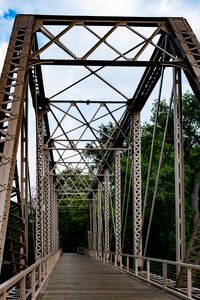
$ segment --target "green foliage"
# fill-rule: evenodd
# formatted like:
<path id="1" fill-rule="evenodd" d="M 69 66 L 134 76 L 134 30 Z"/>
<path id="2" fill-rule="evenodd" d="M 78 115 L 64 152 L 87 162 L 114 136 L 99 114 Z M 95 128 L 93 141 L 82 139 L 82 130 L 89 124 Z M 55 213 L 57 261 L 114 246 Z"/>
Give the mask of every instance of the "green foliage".
<path id="1" fill-rule="evenodd" d="M 90 167 L 94 170 L 97 167 L 99 159 L 100 161 L 106 152 L 103 150 L 97 150 L 97 145 L 92 143 L 87 143 L 86 145 L 87 151 L 85 152 L 86 158 L 86 159 L 90 158 L 89 159 L 93 158 L 94 164 Z M 99 127 L 99 139 L 102 145 L 106 143 L 110 137 L 110 136 L 114 129 L 113 123 L 109 122 L 107 125 L 101 124 Z"/>
<path id="2" fill-rule="evenodd" d="M 147 252 L 147 256 L 169 259 L 175 259 L 175 185 L 174 158 L 173 107 L 170 112 L 161 170 L 158 182 L 154 212 Z M 200 162 L 199 158 L 200 146 L 200 113 L 199 104 L 195 98 L 191 93 L 187 92 L 183 97 L 183 132 L 184 140 L 185 178 L 185 209 L 186 231 L 186 243 L 189 241 L 193 227 L 193 220 L 194 211 L 191 204 L 191 194 L 194 187 L 194 181 L 195 175 L 199 172 Z M 88 213 L 69 212 L 69 208 L 66 208 L 66 213 L 60 213 L 60 225 L 61 243 L 64 250 L 71 251 L 75 251 L 76 246 L 87 245 Z M 121 176 L 122 182 L 121 186 L 122 204 L 122 217 L 123 227 L 125 223 L 126 206 L 127 208 L 127 221 L 124 239 L 124 245 L 123 252 L 132 253 L 133 246 L 133 210 L 132 197 L 133 193 L 131 181 L 131 175 L 132 155 L 128 156 L 128 152 L 124 150 L 121 157 Z M 159 111 L 156 129 L 156 137 L 154 147 L 148 194 L 143 229 L 143 239 L 145 240 L 148 222 L 155 185 L 156 178 L 165 125 L 169 106 L 164 98 L 159 104 Z M 156 119 L 157 109 L 157 101 L 154 101 L 150 122 L 143 124 L 142 129 L 142 157 L 141 161 L 142 167 L 142 198 L 144 199 L 145 188 L 153 133 L 154 120 Z M 112 134 L 113 130 L 116 132 L 111 122 L 107 125 L 101 124 L 99 136 L 102 144 L 105 144 Z M 87 155 L 93 158 L 93 168 L 97 168 L 98 160 L 102 158 L 103 152 L 91 150 L 97 147 L 93 144 L 87 144 Z M 80 178 L 78 177 L 70 182 L 60 180 L 60 184 L 73 188 L 74 184 L 81 186 Z M 114 177 L 111 177 L 111 188 L 112 194 L 111 198 L 112 206 L 111 211 L 114 212 Z M 111 232 L 112 241 L 111 246 L 114 251 L 114 232 Z M 78 203 L 81 197 L 76 195 L 74 201 Z M 65 173 L 74 172 L 74 170 L 66 170 Z M 126 172 L 130 175 L 126 178 Z M 61 203 L 66 199 L 60 199 Z M 112 168 L 114 173 L 114 162 Z M 88 176 L 88 187 L 90 183 Z M 79 240 L 79 245 L 76 244 Z"/>
<path id="3" fill-rule="evenodd" d="M 59 208 L 59 225 L 60 245 L 64 252 L 76 252 L 78 246 L 82 246 L 87 247 L 87 236 L 89 217 L 88 201 L 84 201 L 83 199 L 87 198 L 87 192 L 85 191 L 86 187 L 91 183 L 91 179 L 87 176 L 82 177 L 79 169 L 68 168 L 62 173 L 60 178 L 58 182 L 57 189 L 61 191 L 58 198 Z M 81 190 L 81 193 L 76 193 L 76 191 Z M 71 176 L 72 173 L 75 176 Z"/>
<path id="4" fill-rule="evenodd" d="M 76 252 L 78 247 L 80 246 L 87 247 L 87 242 L 88 220 L 88 212 L 86 211 L 80 211 L 74 210 L 74 212 L 68 210 L 67 208 L 64 212 L 63 208 L 62 211 L 60 209 L 59 216 L 59 229 L 60 241 L 60 245 L 64 253 L 65 252 Z"/>
<path id="5" fill-rule="evenodd" d="M 175 217 L 174 170 L 174 152 L 173 121 L 173 113 L 171 109 L 162 164 L 162 167 L 160 175 L 152 225 L 150 236 L 150 241 L 147 255 L 152 256 L 171 259 L 175 259 Z M 199 168 L 199 159 L 197 160 L 199 153 L 199 141 L 200 113 L 199 104 L 192 93 L 187 92 L 183 97 L 182 105 L 183 111 L 183 124 L 185 172 L 184 176 L 185 186 L 185 199 L 186 241 L 187 244 L 191 236 L 191 232 L 193 227 L 192 220 L 194 213 L 191 204 L 191 192 L 193 188 L 195 175 Z M 148 207 L 146 211 L 145 219 L 148 220 L 155 183 L 161 147 L 166 120 L 166 118 L 169 107 L 165 100 L 162 100 L 159 105 L 159 112 L 156 130 L 156 140 L 154 145 L 153 160 L 150 182 L 150 187 L 148 195 Z M 149 156 L 153 131 L 153 123 L 156 117 L 157 101 L 155 101 L 152 111 L 152 115 L 149 123 L 144 124 L 142 131 L 142 162 L 143 194 L 144 196 L 145 183 L 147 176 L 147 172 Z M 146 225 L 144 227 L 144 236 L 145 238 Z"/>

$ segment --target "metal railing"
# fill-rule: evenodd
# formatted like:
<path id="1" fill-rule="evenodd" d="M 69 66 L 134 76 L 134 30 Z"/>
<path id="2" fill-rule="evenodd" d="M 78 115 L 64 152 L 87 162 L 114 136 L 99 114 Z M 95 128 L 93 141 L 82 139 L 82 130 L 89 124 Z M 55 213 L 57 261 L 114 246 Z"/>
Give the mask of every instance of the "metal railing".
<path id="1" fill-rule="evenodd" d="M 200 265 L 195 265 L 159 259 L 146 257 L 140 257 L 132 255 L 126 254 L 117 254 L 113 252 L 87 251 L 87 254 L 96 258 L 104 263 L 108 264 L 120 270 L 152 284 L 183 299 L 200 299 Z M 179 278 L 180 270 L 184 276 L 184 281 L 180 282 Z M 195 272 L 195 276 L 193 276 L 193 272 Z"/>
<path id="2" fill-rule="evenodd" d="M 55 265 L 60 257 L 61 252 L 60 250 L 53 253 L 39 261 L 35 263 L 29 267 L 5 282 L 0 285 L 0 300 L 12 299 L 12 300 L 16 299 L 21 300 L 32 300 L 36 299 L 43 286 Z"/>

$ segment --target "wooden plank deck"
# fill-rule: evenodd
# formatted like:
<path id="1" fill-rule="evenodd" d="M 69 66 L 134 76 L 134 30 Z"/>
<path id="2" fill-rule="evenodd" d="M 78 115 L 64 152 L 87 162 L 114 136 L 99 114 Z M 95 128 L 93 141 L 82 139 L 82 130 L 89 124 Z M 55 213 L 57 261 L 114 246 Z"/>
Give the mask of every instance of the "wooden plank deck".
<path id="1" fill-rule="evenodd" d="M 69 300 L 74 299 L 79 300 L 101 300 L 99 299 L 110 300 L 114 299 L 123 300 L 146 300 L 150 299 L 161 300 L 178 299 L 170 294 L 165 294 L 162 290 L 158 289 L 147 283 L 141 281 L 122 273 L 121 272 L 102 263 L 97 261 L 93 258 L 82 255 L 70 254 L 62 254 L 60 259 L 52 274 L 48 280 L 46 286 L 37 299 L 40 300 Z"/>

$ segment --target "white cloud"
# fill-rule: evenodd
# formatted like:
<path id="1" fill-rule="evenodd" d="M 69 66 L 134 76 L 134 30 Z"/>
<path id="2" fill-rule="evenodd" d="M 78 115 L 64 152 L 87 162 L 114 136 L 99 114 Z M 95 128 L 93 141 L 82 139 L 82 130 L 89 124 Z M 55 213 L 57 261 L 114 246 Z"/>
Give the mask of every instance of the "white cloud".
<path id="1" fill-rule="evenodd" d="M 158 11 L 161 15 L 165 15 L 168 14 L 170 16 L 172 12 L 175 13 L 173 12 L 177 13 L 178 12 L 178 8 L 181 7 L 182 7 L 183 4 L 181 0 L 175 1 L 165 0 L 161 0 L 159 4 L 158 5 Z"/>
<path id="2" fill-rule="evenodd" d="M 199 39 L 200 41 L 199 13 L 200 9 L 200 2 L 189 1 L 181 0 L 160 0 L 159 2 L 156 0 L 152 0 L 148 1 L 148 4 L 145 3 L 147 2 L 143 0 L 139 2 L 143 8 L 144 16 L 150 16 L 171 17 L 182 17 L 186 18 L 195 33 Z"/>
<path id="3" fill-rule="evenodd" d="M 90 1 L 91 0 L 87 0 L 83 1 L 80 1 L 80 10 L 88 14 L 99 15 L 111 15 L 111 16 L 115 15 L 124 16 L 135 15 L 137 12 L 138 5 L 138 1 L 136 0 L 118 0 L 116 3 L 116 0 L 112 0 L 102 1 L 96 0 Z"/>
<path id="4" fill-rule="evenodd" d="M 8 44 L 4 41 L 1 42 L 0 40 L 0 58 L 4 58 L 6 54 Z M 3 66 L 4 60 L 5 59 L 0 59 L 0 74 Z"/>
<path id="5" fill-rule="evenodd" d="M 3 15 L 4 11 L 4 0 L 0 0 L 0 17 Z"/>
<path id="6" fill-rule="evenodd" d="M 103 1 L 96 0 L 90 1 L 92 0 L 73 0 L 75 1 L 67 0 L 63 0 L 51 1 L 50 5 L 48 0 L 39 1 L 41 0 L 30 1 L 16 0 L 13 4 L 13 0 L 1 0 L 0 3 L 4 10 L 11 8 L 16 10 L 22 13 L 29 13 L 36 14 L 34 13 L 43 14 L 64 14 L 62 15 L 69 14 L 78 14 L 91 15 L 89 14 L 98 15 L 131 15 L 135 12 L 136 14 L 136 9 L 138 1 L 134 0 L 118 0 L 116 3 L 116 0 L 101 0 Z"/>

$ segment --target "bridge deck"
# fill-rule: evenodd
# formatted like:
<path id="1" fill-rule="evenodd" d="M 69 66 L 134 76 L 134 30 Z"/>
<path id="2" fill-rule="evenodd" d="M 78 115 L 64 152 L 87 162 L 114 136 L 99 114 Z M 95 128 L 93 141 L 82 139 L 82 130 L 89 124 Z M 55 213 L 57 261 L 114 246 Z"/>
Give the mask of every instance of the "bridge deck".
<path id="1" fill-rule="evenodd" d="M 47 283 L 46 286 L 39 296 L 38 300 L 52 300 L 79 299 L 84 300 L 105 299 L 118 299 L 122 300 L 137 299 L 141 300 L 152 299 L 160 300 L 177 299 L 171 295 L 167 294 L 160 290 L 152 286 L 120 272 L 90 257 L 73 254 L 63 254 Z"/>

